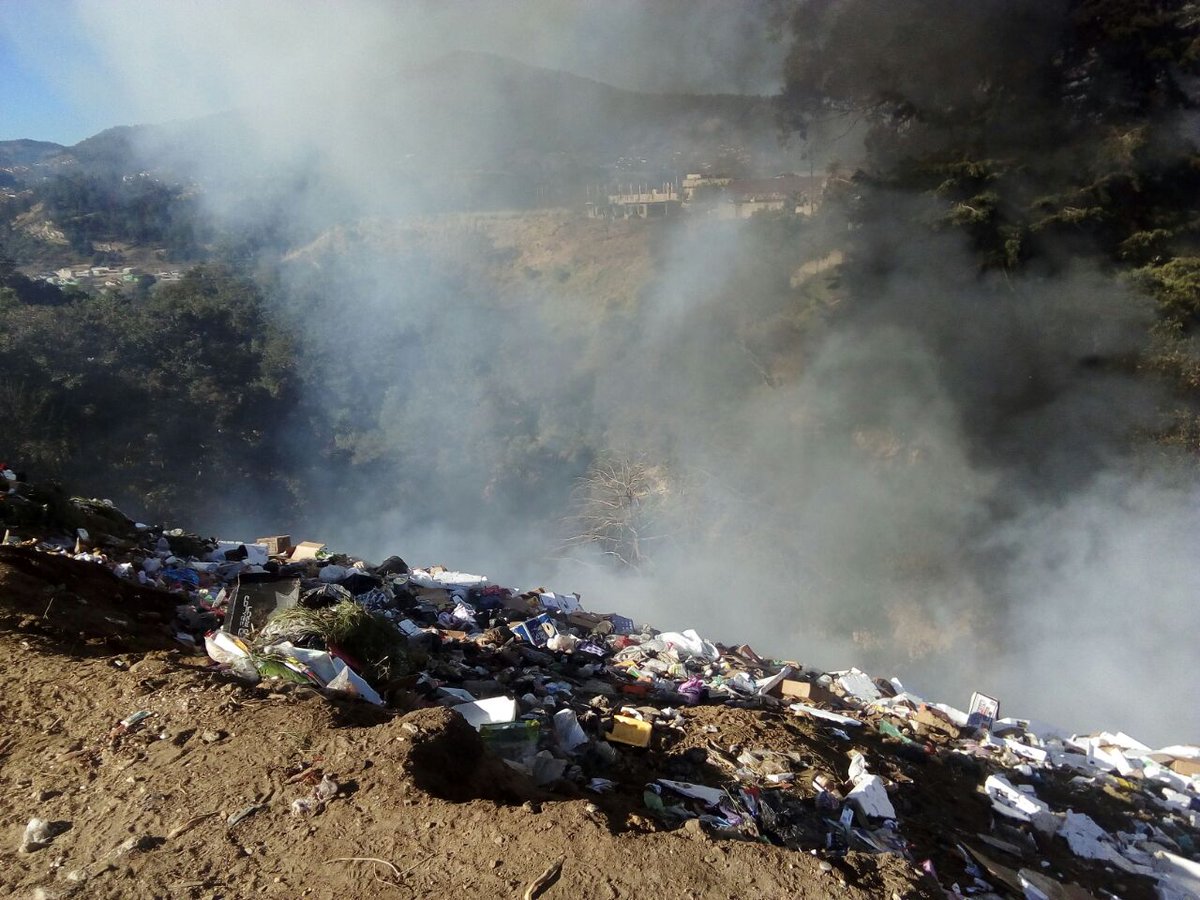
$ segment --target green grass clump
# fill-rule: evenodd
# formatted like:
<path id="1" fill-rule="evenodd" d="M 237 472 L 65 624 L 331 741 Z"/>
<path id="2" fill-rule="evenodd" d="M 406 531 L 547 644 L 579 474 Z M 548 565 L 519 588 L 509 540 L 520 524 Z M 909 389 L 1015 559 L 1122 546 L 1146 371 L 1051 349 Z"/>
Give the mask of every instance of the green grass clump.
<path id="1" fill-rule="evenodd" d="M 365 668 L 363 675 L 378 685 L 408 672 L 407 638 L 388 620 L 365 609 L 354 602 L 344 601 L 333 606 L 320 608 L 297 606 L 285 610 L 275 616 L 264 630 L 266 634 L 283 635 L 293 640 L 314 639 L 340 651 L 361 663 Z"/>

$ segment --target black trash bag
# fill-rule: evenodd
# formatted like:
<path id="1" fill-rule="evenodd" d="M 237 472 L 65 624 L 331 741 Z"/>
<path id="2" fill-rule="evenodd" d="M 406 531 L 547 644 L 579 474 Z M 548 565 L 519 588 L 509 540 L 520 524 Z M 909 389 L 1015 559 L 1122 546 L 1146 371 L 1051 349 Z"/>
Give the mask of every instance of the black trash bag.
<path id="1" fill-rule="evenodd" d="M 795 850 L 825 849 L 827 828 L 814 808 L 810 808 L 805 803 L 786 797 L 779 791 L 762 791 L 759 816 L 763 834 L 773 843 Z"/>
<path id="2" fill-rule="evenodd" d="M 402 558 L 398 556 L 393 555 L 384 560 L 375 570 L 375 574 L 382 576 L 403 575 L 410 574 L 410 569 Z"/>
<path id="3" fill-rule="evenodd" d="M 337 583 L 349 591 L 352 595 L 357 596 L 364 594 L 382 585 L 382 579 L 361 570 L 355 569 Z"/>
<path id="4" fill-rule="evenodd" d="M 344 601 L 353 601 L 354 598 L 350 591 L 340 585 L 328 583 L 309 589 L 300 594 L 299 605 L 310 608 L 318 608 L 332 606 Z"/>

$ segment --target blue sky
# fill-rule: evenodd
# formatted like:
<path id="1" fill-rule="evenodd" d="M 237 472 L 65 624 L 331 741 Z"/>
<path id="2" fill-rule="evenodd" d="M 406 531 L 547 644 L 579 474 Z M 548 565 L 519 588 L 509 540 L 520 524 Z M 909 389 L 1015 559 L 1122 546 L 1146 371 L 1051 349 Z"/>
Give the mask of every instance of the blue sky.
<path id="1" fill-rule="evenodd" d="M 30 138 L 73 144 L 108 127 L 189 118 L 248 104 L 270 103 L 277 92 L 330 58 L 350 64 L 369 53 L 416 62 L 459 49 L 492 52 L 549 68 L 563 69 L 622 87 L 647 90 L 713 92 L 769 92 L 777 87 L 782 47 L 766 38 L 765 0 L 349 0 L 0 0 L 0 140 Z"/>
<path id="2" fill-rule="evenodd" d="M 96 102 L 79 89 L 80 78 L 90 72 L 94 80 L 104 70 L 90 43 L 79 39 L 69 4 L 52 0 L 0 0 L 0 140 L 28 138 L 71 144 L 121 121 L 118 110 Z"/>

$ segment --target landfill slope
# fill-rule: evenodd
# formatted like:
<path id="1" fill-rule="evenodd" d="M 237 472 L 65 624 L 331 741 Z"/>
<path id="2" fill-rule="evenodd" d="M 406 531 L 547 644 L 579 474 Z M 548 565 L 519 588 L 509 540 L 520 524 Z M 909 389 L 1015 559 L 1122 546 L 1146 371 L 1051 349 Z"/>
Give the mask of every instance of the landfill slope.
<path id="1" fill-rule="evenodd" d="M 377 565 L 282 536 L 256 542 L 218 541 L 134 523 L 102 503 L 74 500 L 52 510 L 17 482 L 0 499 L 0 524 L 13 524 L 0 547 L 0 657 L 6 661 L 0 713 L 0 896 L 25 897 L 462 896 L 900 898 L 1184 898 L 1198 895 L 1197 821 L 1200 748 L 1181 746 L 1153 750 L 1122 734 L 1070 735 L 1028 720 L 995 717 L 985 701 L 973 714 L 909 694 L 897 683 L 856 671 L 825 673 L 685 632 L 662 631 L 543 588 L 523 592 L 440 567 L 415 568 L 394 556 Z"/>

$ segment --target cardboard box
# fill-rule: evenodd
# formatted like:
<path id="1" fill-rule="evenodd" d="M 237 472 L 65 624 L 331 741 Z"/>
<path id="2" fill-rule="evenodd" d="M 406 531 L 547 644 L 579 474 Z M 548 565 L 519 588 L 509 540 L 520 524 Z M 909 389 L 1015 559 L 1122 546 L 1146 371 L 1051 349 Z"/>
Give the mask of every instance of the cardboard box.
<path id="1" fill-rule="evenodd" d="M 515 636 L 535 647 L 544 647 L 550 638 L 558 633 L 548 614 L 544 613 L 519 624 L 510 624 L 510 629 Z"/>
<path id="2" fill-rule="evenodd" d="M 1169 768 L 1178 774 L 1188 777 L 1200 775 L 1200 759 L 1193 759 L 1175 758 L 1169 763 Z"/>
<path id="3" fill-rule="evenodd" d="M 255 539 L 255 543 L 262 544 L 266 546 L 268 554 L 272 556 L 286 555 L 292 548 L 291 535 L 278 535 L 276 536 L 260 537 Z"/>
<path id="4" fill-rule="evenodd" d="M 805 681 L 786 679 L 778 684 L 771 692 L 772 695 L 781 697 L 788 700 L 816 702 L 834 706 L 840 706 L 839 698 L 821 685 Z"/>
<path id="5" fill-rule="evenodd" d="M 967 728 L 972 729 L 990 729 L 995 719 L 999 717 L 999 700 L 974 691 L 968 711 L 968 719 Z"/>

